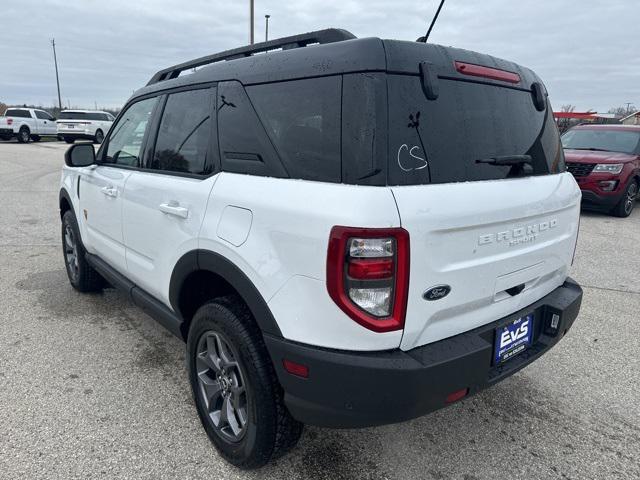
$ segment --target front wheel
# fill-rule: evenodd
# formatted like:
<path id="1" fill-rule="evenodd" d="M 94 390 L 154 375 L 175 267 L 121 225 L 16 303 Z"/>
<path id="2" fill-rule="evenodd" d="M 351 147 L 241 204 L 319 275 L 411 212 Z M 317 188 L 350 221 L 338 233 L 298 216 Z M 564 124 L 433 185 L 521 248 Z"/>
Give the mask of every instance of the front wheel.
<path id="1" fill-rule="evenodd" d="M 62 238 L 63 252 L 67 274 L 71 285 L 77 290 L 81 292 L 90 292 L 102 290 L 105 282 L 98 272 L 93 269 L 88 263 L 85 258 L 85 250 L 81 240 L 77 223 L 74 213 L 70 209 L 63 214 L 62 223 Z"/>
<path id="2" fill-rule="evenodd" d="M 611 213 L 615 216 L 620 217 L 628 217 L 632 212 L 635 206 L 638 195 L 638 191 L 639 187 L 637 181 L 632 179 L 627 186 L 624 194 L 619 203 L 614 208 Z"/>
<path id="3" fill-rule="evenodd" d="M 31 135 L 31 140 L 34 142 L 39 142 L 41 139 L 42 138 L 38 135 Z"/>
<path id="4" fill-rule="evenodd" d="M 75 140 L 71 137 L 66 137 L 65 135 L 64 140 L 67 144 L 73 144 Z"/>
<path id="5" fill-rule="evenodd" d="M 206 304 L 197 311 L 192 321 L 187 343 L 189 376 L 195 403 L 201 422 L 211 441 L 223 457 L 235 466 L 245 469 L 257 468 L 284 454 L 298 442 L 303 428 L 302 424 L 293 419 L 284 404 L 282 391 L 261 334 L 249 310 L 238 296 L 226 296 Z"/>

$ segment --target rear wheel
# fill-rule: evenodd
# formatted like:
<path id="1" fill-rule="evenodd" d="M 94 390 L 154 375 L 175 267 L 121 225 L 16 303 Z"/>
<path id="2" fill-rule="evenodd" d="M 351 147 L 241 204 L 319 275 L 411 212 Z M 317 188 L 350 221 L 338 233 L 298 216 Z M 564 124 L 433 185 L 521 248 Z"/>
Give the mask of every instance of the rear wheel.
<path id="1" fill-rule="evenodd" d="M 62 224 L 62 238 L 63 252 L 67 274 L 71 284 L 77 291 L 86 292 L 98 291 L 102 289 L 104 285 L 104 280 L 88 263 L 85 258 L 86 251 L 83 247 L 74 213 L 70 209 L 63 215 Z"/>
<path id="2" fill-rule="evenodd" d="M 265 465 L 270 459 L 279 457 L 295 446 L 302 432 L 302 424 L 293 419 L 284 405 L 282 391 L 261 334 L 248 309 L 238 296 L 227 296 L 205 304 L 195 313 L 189 333 L 187 345 L 189 376 L 195 403 L 200 419 L 211 441 L 225 459 L 240 468 L 251 469 Z"/>
<path id="3" fill-rule="evenodd" d="M 104 139 L 104 135 L 102 131 L 101 130 L 97 130 L 94 137 L 94 143 L 99 144 L 101 144 L 102 143 Z"/>
<path id="4" fill-rule="evenodd" d="M 64 139 L 65 142 L 69 144 L 71 144 L 75 142 L 74 138 L 65 136 Z"/>
<path id="5" fill-rule="evenodd" d="M 638 197 L 638 190 L 639 188 L 637 180 L 632 179 L 627 186 L 624 194 L 619 203 L 614 208 L 611 213 L 616 216 L 621 217 L 628 217 L 631 213 L 635 207 L 636 201 Z"/>
<path id="6" fill-rule="evenodd" d="M 27 143 L 31 140 L 30 134 L 30 130 L 26 127 L 22 127 L 19 131 L 17 137 L 18 142 L 21 143 Z"/>

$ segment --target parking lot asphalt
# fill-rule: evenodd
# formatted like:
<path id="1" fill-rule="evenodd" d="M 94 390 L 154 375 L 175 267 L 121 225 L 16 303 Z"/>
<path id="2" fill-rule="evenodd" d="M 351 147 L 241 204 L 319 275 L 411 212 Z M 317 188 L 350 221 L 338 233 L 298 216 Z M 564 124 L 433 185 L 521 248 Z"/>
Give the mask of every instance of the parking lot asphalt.
<path id="1" fill-rule="evenodd" d="M 563 478 L 579 479 L 640 478 L 640 207 L 627 220 L 583 212 L 573 275 L 582 285 L 585 293 L 582 310 L 573 328 L 554 350 L 512 377 L 489 390 L 436 413 L 402 424 L 362 430 L 329 430 L 307 427 L 298 447 L 290 455 L 258 471 L 245 473 L 226 464 L 217 454 L 200 425 L 192 402 L 184 364 L 184 345 L 113 289 L 85 296 L 76 292 L 68 285 L 61 253 L 58 184 L 66 144 L 54 142 L 26 144 L 0 142 L 0 479 L 90 478 L 325 479 L 512 479 Z"/>

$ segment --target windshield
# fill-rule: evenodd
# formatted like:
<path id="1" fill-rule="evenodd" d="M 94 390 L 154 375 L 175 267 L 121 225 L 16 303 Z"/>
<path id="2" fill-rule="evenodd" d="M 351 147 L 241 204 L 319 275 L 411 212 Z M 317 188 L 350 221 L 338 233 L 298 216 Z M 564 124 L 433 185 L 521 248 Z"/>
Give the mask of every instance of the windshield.
<path id="1" fill-rule="evenodd" d="M 599 150 L 632 154 L 637 150 L 640 139 L 640 132 L 624 130 L 586 129 L 576 129 L 566 132 L 562 137 L 563 148 L 570 149 Z"/>

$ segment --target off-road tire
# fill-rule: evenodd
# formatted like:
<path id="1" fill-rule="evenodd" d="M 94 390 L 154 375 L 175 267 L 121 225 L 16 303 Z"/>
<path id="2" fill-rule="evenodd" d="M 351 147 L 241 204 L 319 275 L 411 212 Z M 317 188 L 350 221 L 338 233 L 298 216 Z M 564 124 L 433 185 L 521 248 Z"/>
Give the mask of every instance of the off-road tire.
<path id="1" fill-rule="evenodd" d="M 42 138 L 38 135 L 31 135 L 31 140 L 34 142 L 39 142 L 41 139 Z"/>
<path id="2" fill-rule="evenodd" d="M 233 295 L 216 299 L 200 307 L 195 314 L 189 331 L 187 343 L 187 359 L 189 375 L 194 401 L 203 426 L 213 444 L 227 461 L 242 469 L 253 469 L 261 467 L 273 459 L 281 457 L 296 445 L 302 433 L 303 425 L 292 417 L 283 402 L 283 392 L 259 329 L 249 310 L 240 297 Z M 204 398 L 200 390 L 196 360 L 199 354 L 198 347 L 203 336 L 213 333 L 222 334 L 238 355 L 236 359 L 242 369 L 247 392 L 248 416 L 247 429 L 243 437 L 237 442 L 230 442 L 217 430 L 210 418 Z"/>
<path id="3" fill-rule="evenodd" d="M 31 140 L 30 131 L 28 127 L 23 126 L 19 131 L 17 135 L 17 139 L 19 143 L 27 143 Z"/>
<path id="4" fill-rule="evenodd" d="M 92 292 L 99 291 L 107 284 L 101 275 L 89 265 L 85 258 L 86 252 L 82 243 L 76 219 L 73 211 L 69 210 L 64 213 L 62 220 L 62 245 L 66 271 L 71 285 L 77 290 L 81 292 Z M 77 269 L 75 273 L 72 272 L 72 268 L 67 261 L 67 239 L 65 238 L 67 231 L 67 225 L 73 233 L 75 241 L 77 264 Z"/>
<path id="5" fill-rule="evenodd" d="M 68 137 L 64 136 L 66 137 L 63 137 L 65 142 L 68 144 L 73 144 L 75 140 L 74 138 Z"/>
<path id="6" fill-rule="evenodd" d="M 617 205 L 612 209 L 611 214 L 618 217 L 624 218 L 630 215 L 635 207 L 638 196 L 638 190 L 639 186 L 637 180 L 631 179 L 628 184 L 621 199 Z"/>

